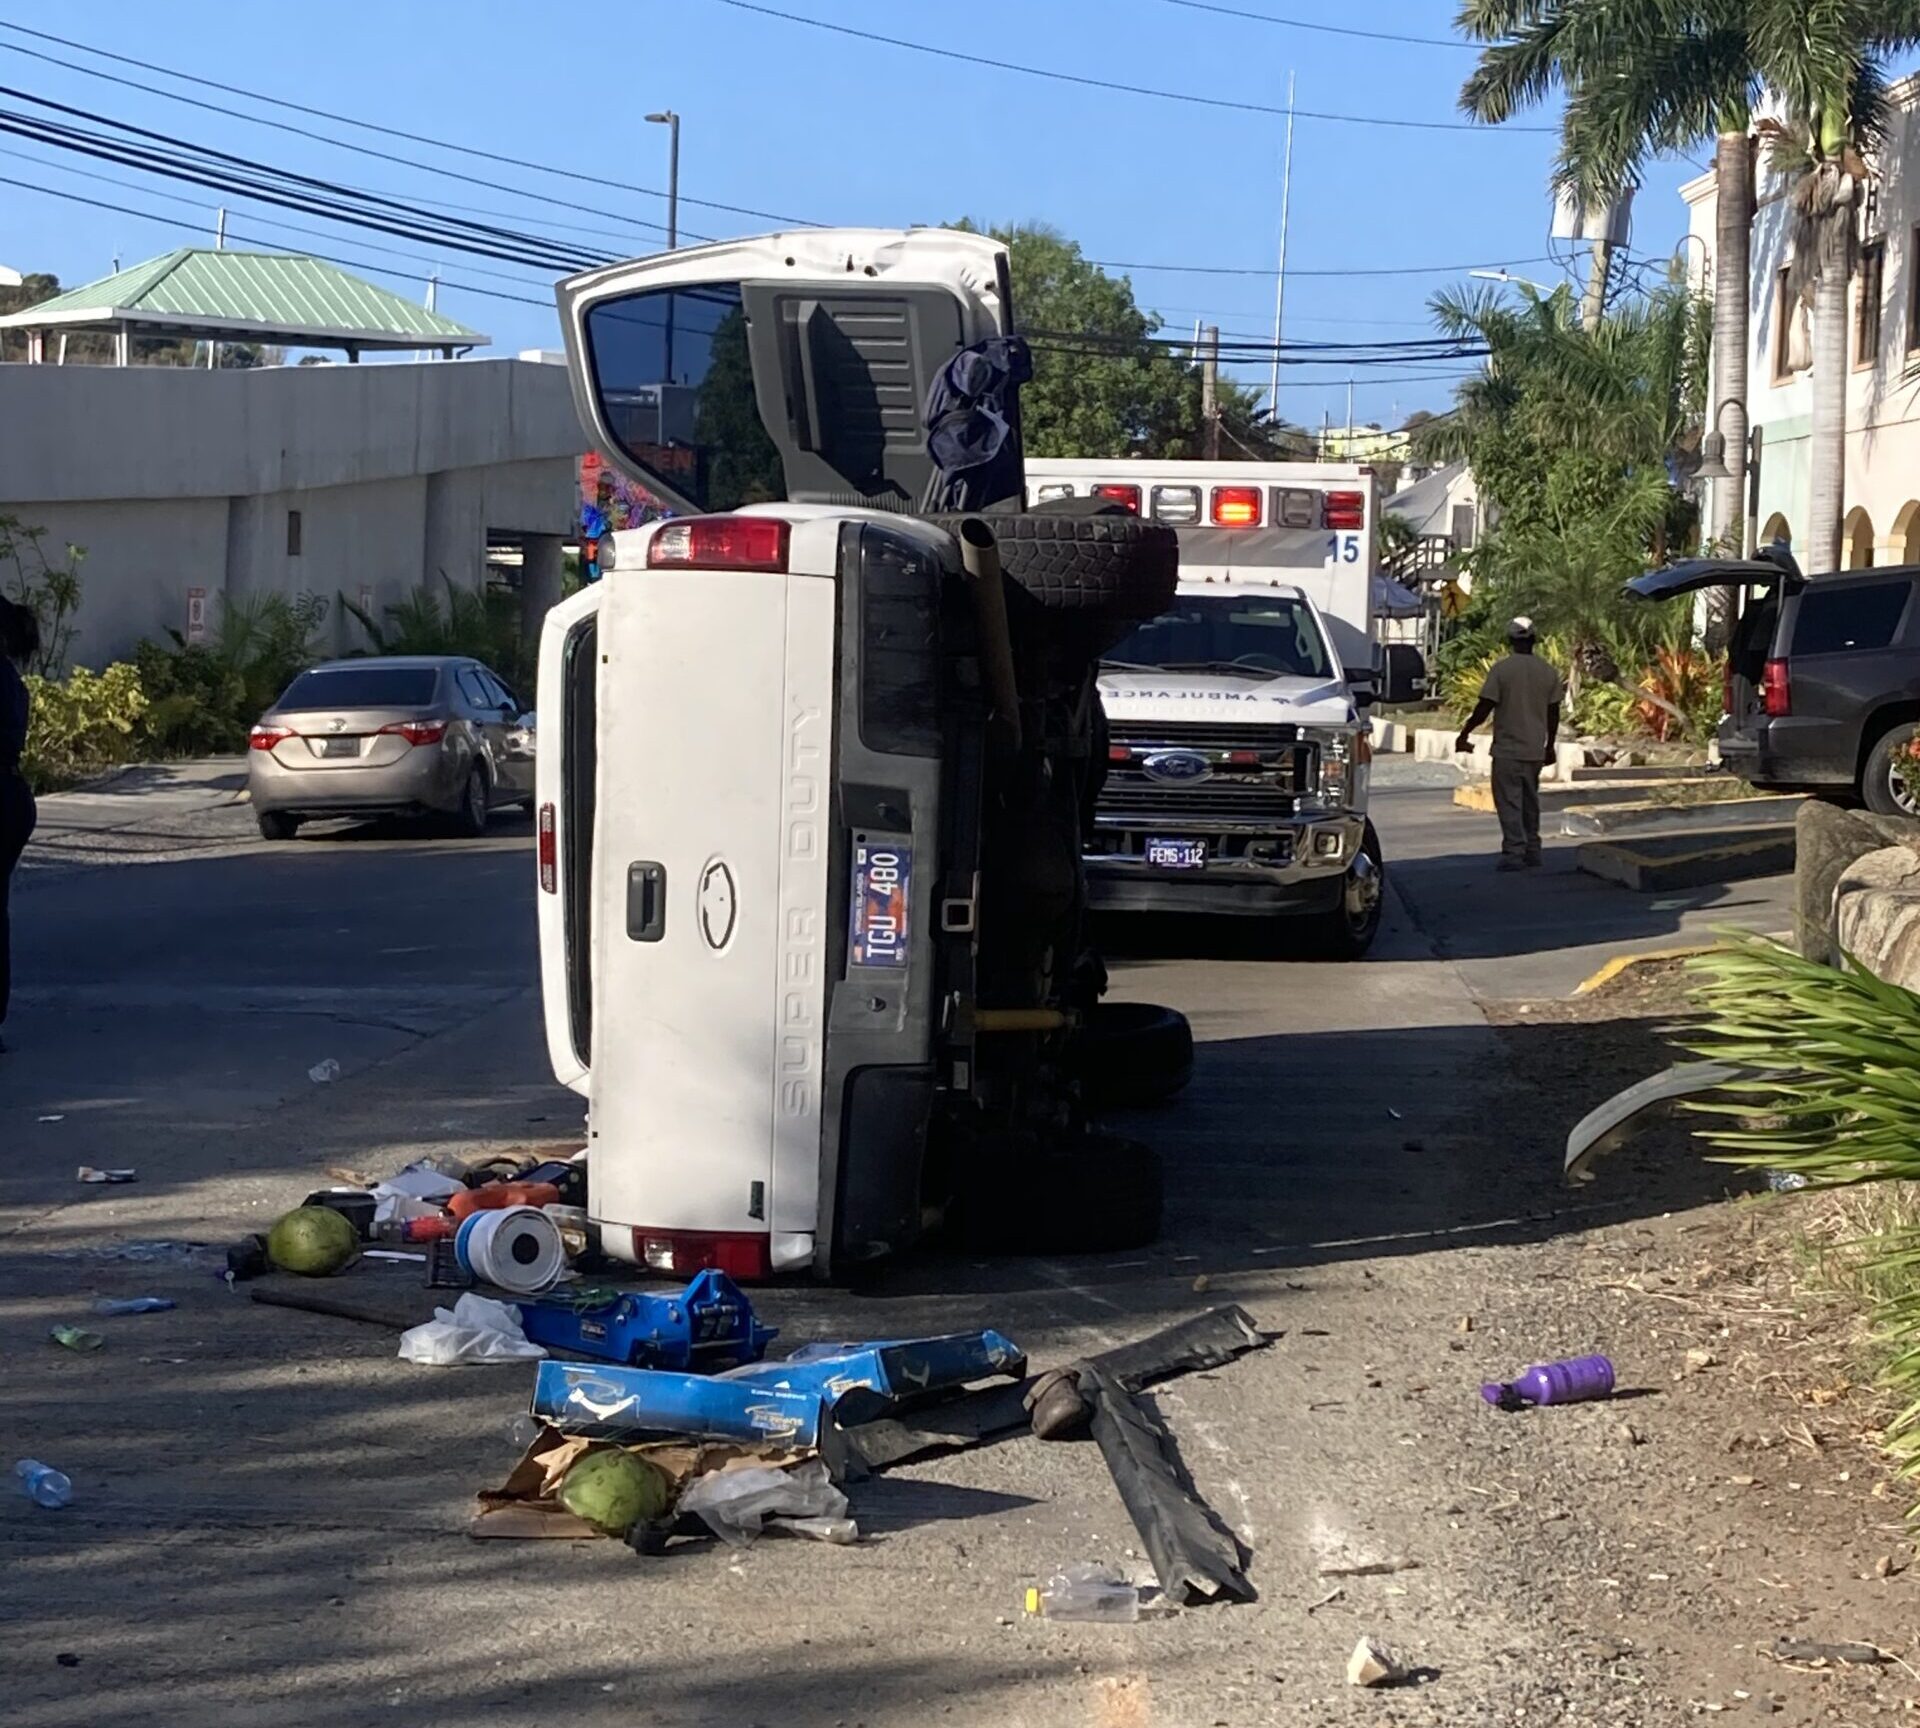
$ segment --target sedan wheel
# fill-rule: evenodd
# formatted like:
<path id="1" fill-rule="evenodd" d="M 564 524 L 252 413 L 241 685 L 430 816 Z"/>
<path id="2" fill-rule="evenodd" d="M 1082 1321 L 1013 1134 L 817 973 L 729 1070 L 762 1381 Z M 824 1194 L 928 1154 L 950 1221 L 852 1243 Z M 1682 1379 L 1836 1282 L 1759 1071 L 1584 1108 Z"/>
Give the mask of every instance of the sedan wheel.
<path id="1" fill-rule="evenodd" d="M 484 768 L 476 763 L 470 770 L 463 792 L 461 803 L 455 817 L 456 830 L 463 836 L 471 838 L 481 836 L 486 828 L 490 811 L 489 786 Z"/>

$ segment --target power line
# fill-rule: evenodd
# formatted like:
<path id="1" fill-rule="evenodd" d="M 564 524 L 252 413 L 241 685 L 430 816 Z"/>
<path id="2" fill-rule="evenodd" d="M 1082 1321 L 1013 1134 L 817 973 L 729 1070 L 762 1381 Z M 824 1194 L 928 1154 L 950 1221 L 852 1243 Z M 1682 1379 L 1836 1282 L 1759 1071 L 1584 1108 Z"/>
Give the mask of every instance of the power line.
<path id="1" fill-rule="evenodd" d="M 441 150 L 527 170 L 664 199 L 669 195 L 661 190 L 459 144 L 273 96 L 241 86 L 232 85 L 0 19 L 0 28 L 118 63 L 268 105 Z M 696 197 L 681 192 L 680 202 L 727 213 L 805 226 L 817 225 L 803 219 Z M 116 78 L 116 82 L 179 101 L 191 100 L 174 93 Z M 91 76 L 107 78 L 111 75 L 41 55 L 34 56 Z M 216 107 L 212 110 L 264 125 L 276 123 Z M 356 148 L 341 141 L 303 132 L 343 148 Z M 21 53 L 33 52 L 14 45 L 0 44 Z M 682 230 L 694 239 L 714 238 Z M 640 223 L 648 227 L 665 230 L 660 223 Z M 544 198 L 541 194 L 522 193 L 529 197 Z"/>
<path id="2" fill-rule="evenodd" d="M 338 139 L 321 132 L 237 110 L 70 62 L 12 43 L 0 42 L 0 48 L 81 74 L 231 118 L 266 127 L 438 177 L 457 180 L 480 187 L 622 222 L 664 228 L 660 224 L 640 223 L 640 219 L 620 217 L 596 207 L 459 172 L 441 164 L 430 163 Z M 0 21 L 0 28 L 21 29 L 16 25 Z M 712 238 L 687 232 L 692 238 Z"/>
<path id="3" fill-rule="evenodd" d="M 0 184 L 174 228 L 204 232 L 204 223 L 194 223 L 0 175 Z M 541 307 L 550 311 L 556 306 L 552 298 L 540 299 L 487 288 L 443 277 L 440 286 L 494 299 Z M 322 261 L 394 279 L 412 280 L 403 273 L 366 261 L 318 253 L 304 254 Z M 229 230 L 229 238 L 270 246 L 274 243 L 260 237 Z"/>
<path id="4" fill-rule="evenodd" d="M 27 152 L 0 147 L 0 155 L 30 163 L 40 168 L 108 185 L 195 209 L 206 210 L 204 201 L 59 162 L 50 161 Z M 325 230 L 287 222 L 263 212 L 243 211 L 243 218 L 282 232 L 336 241 L 340 236 Z M 354 243 L 367 250 L 414 261 L 430 269 L 437 268 L 441 260 L 431 255 L 403 252 L 360 237 Z M 493 270 L 468 262 L 461 265 L 473 273 L 501 280 L 524 282 L 524 277 Z M 519 267 L 523 270 L 536 268 L 530 265 Z"/>
<path id="5" fill-rule="evenodd" d="M 1210 13 L 1280 27 L 1346 37 L 1403 44 L 1461 49 L 1472 49 L 1478 45 L 1456 38 L 1431 38 L 1328 24 L 1284 17 L 1213 3 L 1209 0 L 1164 0 L 1169 4 L 1199 12 Z"/>
<path id="6" fill-rule="evenodd" d="M 882 35 L 757 4 L 757 0 L 716 0 L 734 9 L 863 41 L 978 66 L 1081 87 L 1217 109 L 1285 118 L 1289 110 L 1280 106 L 1127 84 L 1002 60 Z M 1297 118 L 1339 123 L 1433 131 L 1470 132 L 1492 137 L 1501 133 L 1557 133 L 1557 127 L 1503 125 L 1496 128 L 1465 121 L 1424 121 L 1386 116 L 1363 116 L 1297 108 L 1292 111 Z"/>
<path id="7" fill-rule="evenodd" d="M 1508 268 L 1512 266 L 1558 262 L 1550 254 L 1532 257 L 1430 266 L 1362 267 L 1299 269 L 1290 266 L 1286 273 L 1288 278 L 1434 275 L 1461 274 L 1477 269 Z M 1279 273 L 1274 267 L 1236 267 L 1086 259 L 1088 263 L 1105 270 L 1159 272 L 1249 277 L 1272 279 Z"/>

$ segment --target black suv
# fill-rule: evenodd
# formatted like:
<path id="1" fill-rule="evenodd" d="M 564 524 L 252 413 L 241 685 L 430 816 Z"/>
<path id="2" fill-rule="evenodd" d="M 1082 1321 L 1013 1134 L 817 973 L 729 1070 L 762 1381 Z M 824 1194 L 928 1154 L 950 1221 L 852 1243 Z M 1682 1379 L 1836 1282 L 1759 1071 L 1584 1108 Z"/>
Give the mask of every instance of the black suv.
<path id="1" fill-rule="evenodd" d="M 1660 601 L 1718 585 L 1740 589 L 1744 603 L 1729 646 L 1724 717 L 1718 734 L 1721 757 L 1728 768 L 1762 789 L 1858 798 L 1878 814 L 1916 816 L 1920 807 L 1891 774 L 1892 759 L 1920 730 L 1920 566 L 1866 569 L 1806 578 L 1785 546 L 1774 544 L 1751 560 L 1710 558 L 1683 561 L 1639 577 L 1626 586 L 1631 595 Z"/>

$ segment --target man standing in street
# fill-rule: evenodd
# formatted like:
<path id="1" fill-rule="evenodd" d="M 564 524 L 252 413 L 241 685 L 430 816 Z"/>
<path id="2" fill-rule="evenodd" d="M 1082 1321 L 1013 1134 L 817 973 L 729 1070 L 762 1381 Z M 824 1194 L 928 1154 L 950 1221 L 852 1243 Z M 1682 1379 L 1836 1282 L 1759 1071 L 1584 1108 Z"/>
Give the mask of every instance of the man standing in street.
<path id="1" fill-rule="evenodd" d="M 1463 754 L 1470 750 L 1470 734 L 1491 715 L 1494 722 L 1492 744 L 1492 793 L 1502 832 L 1502 854 L 1497 868 L 1508 872 L 1541 865 L 1539 781 L 1543 767 L 1551 765 L 1565 690 L 1559 674 L 1549 662 L 1537 656 L 1533 621 L 1525 616 L 1513 618 L 1508 627 L 1510 653 L 1491 667 L 1475 706 L 1456 742 L 1456 751 Z"/>

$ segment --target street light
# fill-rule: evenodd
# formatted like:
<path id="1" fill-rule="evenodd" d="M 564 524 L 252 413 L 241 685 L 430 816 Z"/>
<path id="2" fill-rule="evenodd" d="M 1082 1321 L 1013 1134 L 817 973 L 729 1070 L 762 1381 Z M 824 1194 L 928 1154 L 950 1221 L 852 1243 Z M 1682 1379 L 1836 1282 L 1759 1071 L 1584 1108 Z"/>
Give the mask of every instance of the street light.
<path id="1" fill-rule="evenodd" d="M 1473 269 L 1468 272 L 1472 277 L 1527 287 L 1543 295 L 1550 295 L 1555 291 L 1547 286 L 1531 280 L 1513 275 L 1504 269 Z"/>
<path id="2" fill-rule="evenodd" d="M 667 246 L 669 250 L 677 248 L 677 217 L 680 117 L 672 110 L 647 114 L 644 118 L 647 123 L 667 125 L 670 129 Z"/>

